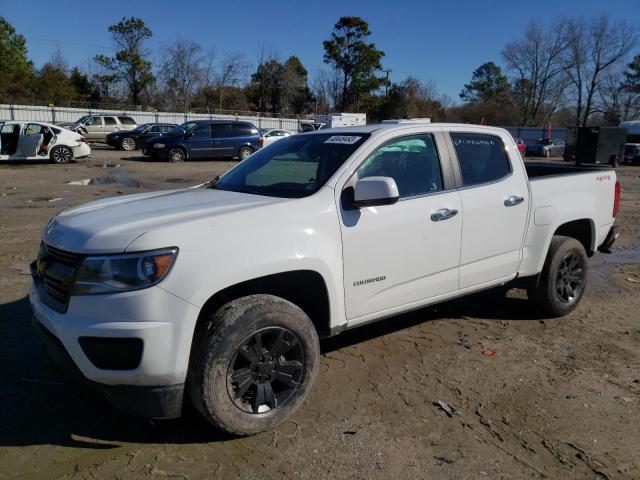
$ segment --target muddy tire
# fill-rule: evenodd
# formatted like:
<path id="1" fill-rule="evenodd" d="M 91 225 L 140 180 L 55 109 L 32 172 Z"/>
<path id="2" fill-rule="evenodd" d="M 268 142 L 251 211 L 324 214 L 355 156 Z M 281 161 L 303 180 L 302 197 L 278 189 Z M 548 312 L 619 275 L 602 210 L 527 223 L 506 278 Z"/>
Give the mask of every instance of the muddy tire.
<path id="1" fill-rule="evenodd" d="M 251 295 L 227 303 L 210 316 L 205 326 L 197 332 L 194 340 L 192 361 L 187 381 L 187 387 L 193 403 L 197 409 L 214 427 L 234 435 L 245 436 L 271 429 L 292 415 L 302 404 L 308 395 L 318 371 L 320 350 L 317 333 L 309 317 L 297 306 L 281 298 L 270 295 Z"/>
<path id="2" fill-rule="evenodd" d="M 60 145 L 61 146 L 56 146 L 51 149 L 50 154 L 50 159 L 52 163 L 60 164 L 69 163 L 73 158 L 73 152 L 69 147 Z"/>
<path id="3" fill-rule="evenodd" d="M 130 137 L 126 137 L 122 139 L 121 144 L 121 149 L 125 151 L 132 151 L 136 149 L 136 140 Z"/>
<path id="4" fill-rule="evenodd" d="M 186 159 L 186 155 L 184 151 L 180 148 L 174 148 L 169 151 L 168 156 L 168 161 L 172 163 L 180 163 L 185 161 Z"/>
<path id="5" fill-rule="evenodd" d="M 253 155 L 253 149 L 250 147 L 245 147 L 247 146 L 240 148 L 238 156 L 240 161 L 246 160 L 252 153 Z"/>
<path id="6" fill-rule="evenodd" d="M 565 315 L 572 311 L 578 304 L 584 293 L 587 281 L 588 265 L 587 255 L 584 246 L 574 238 L 556 235 L 552 239 L 542 272 L 536 282 L 532 281 L 527 290 L 529 300 L 543 313 L 552 317 L 557 317 Z"/>

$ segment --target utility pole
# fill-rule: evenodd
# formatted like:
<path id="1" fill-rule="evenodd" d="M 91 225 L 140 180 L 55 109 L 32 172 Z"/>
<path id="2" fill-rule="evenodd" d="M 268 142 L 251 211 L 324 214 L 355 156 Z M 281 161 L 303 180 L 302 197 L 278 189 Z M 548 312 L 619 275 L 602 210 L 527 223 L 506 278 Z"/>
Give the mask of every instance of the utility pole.
<path id="1" fill-rule="evenodd" d="M 386 73 L 385 96 L 388 96 L 389 80 L 389 75 L 392 70 L 391 69 L 387 69 L 382 71 Z"/>

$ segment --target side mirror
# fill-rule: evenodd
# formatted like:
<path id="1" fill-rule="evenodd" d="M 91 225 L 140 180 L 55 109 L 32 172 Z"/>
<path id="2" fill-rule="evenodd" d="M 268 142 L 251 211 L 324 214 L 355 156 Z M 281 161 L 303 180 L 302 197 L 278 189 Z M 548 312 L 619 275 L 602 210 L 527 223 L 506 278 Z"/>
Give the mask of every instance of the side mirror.
<path id="1" fill-rule="evenodd" d="M 389 205 L 398 201 L 399 193 L 395 180 L 390 177 L 374 176 L 368 177 L 358 180 L 354 188 L 353 206 L 358 208 L 363 207 Z"/>

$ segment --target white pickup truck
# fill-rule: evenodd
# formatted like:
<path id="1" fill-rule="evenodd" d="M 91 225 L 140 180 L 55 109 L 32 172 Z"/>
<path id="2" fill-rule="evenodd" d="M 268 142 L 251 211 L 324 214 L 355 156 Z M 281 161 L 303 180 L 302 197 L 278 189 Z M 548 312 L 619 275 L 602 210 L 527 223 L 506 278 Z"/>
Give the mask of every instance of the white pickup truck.
<path id="1" fill-rule="evenodd" d="M 65 211 L 53 218 L 44 229 L 38 259 L 32 264 L 33 284 L 30 295 L 35 325 L 49 354 L 101 390 L 117 407 L 152 418 L 179 417 L 185 394 L 212 425 L 233 434 L 248 435 L 274 427 L 301 406 L 319 370 L 319 339 L 366 323 L 516 280 L 520 281 L 543 314 L 557 317 L 574 309 L 584 293 L 589 255 L 609 249 L 617 236 L 614 220 L 618 209 L 619 187 L 614 170 L 524 163 L 510 134 L 503 129 L 472 125 L 400 123 L 326 130 L 291 136 L 262 149 L 218 179 L 198 188 L 145 193 L 101 200 Z"/>

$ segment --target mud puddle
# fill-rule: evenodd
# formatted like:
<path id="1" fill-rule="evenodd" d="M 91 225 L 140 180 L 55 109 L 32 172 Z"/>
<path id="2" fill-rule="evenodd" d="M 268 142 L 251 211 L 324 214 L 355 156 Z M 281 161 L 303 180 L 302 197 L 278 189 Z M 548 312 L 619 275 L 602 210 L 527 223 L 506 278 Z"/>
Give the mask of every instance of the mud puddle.
<path id="1" fill-rule="evenodd" d="M 619 291 L 619 287 L 612 281 L 611 276 L 615 273 L 616 267 L 623 265 L 636 265 L 640 264 L 640 242 L 637 242 L 633 247 L 614 247 L 610 254 L 598 253 L 590 260 L 590 273 L 589 271 L 591 285 L 599 290 L 608 291 Z"/>
<path id="2" fill-rule="evenodd" d="M 175 177 L 171 177 L 173 178 L 167 178 L 163 180 L 168 183 L 179 184 L 189 184 L 193 183 L 193 180 L 185 178 Z"/>
<path id="3" fill-rule="evenodd" d="M 115 171 L 113 174 L 92 178 L 89 183 L 89 185 L 104 185 L 115 184 L 128 187 L 139 188 L 144 188 L 145 184 L 136 179 L 131 176 L 130 172 L 126 171 Z"/>

